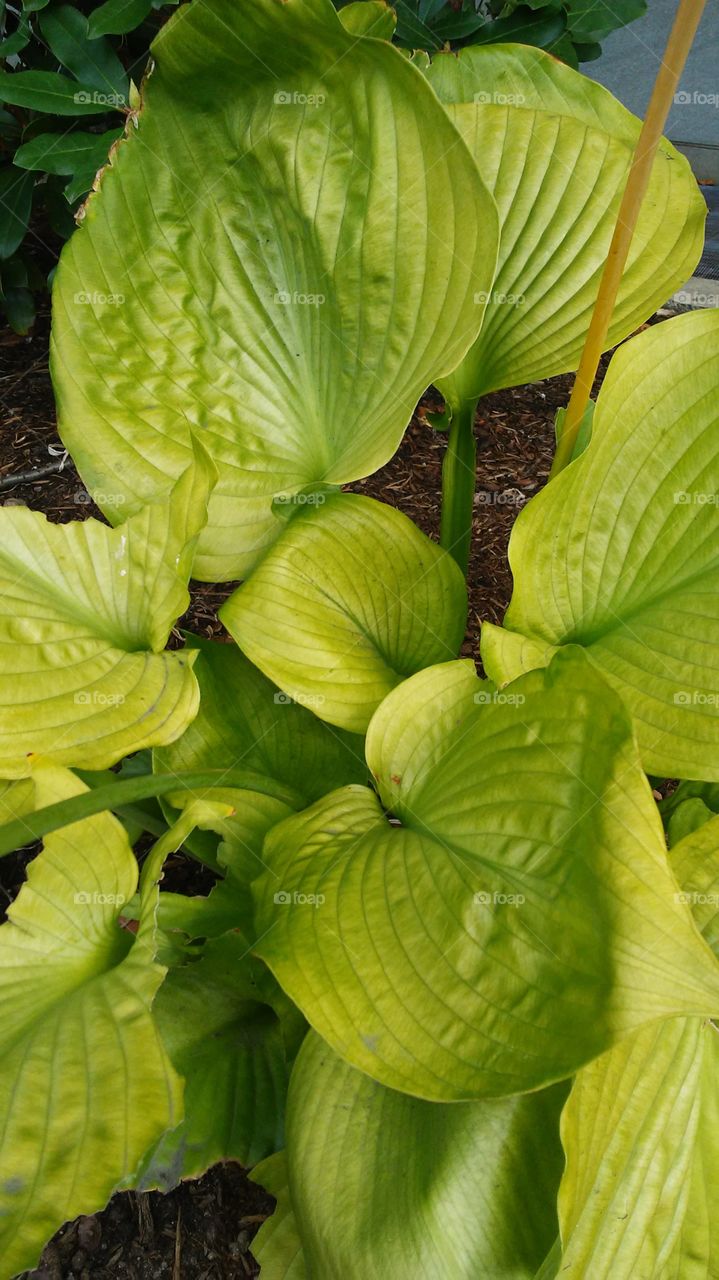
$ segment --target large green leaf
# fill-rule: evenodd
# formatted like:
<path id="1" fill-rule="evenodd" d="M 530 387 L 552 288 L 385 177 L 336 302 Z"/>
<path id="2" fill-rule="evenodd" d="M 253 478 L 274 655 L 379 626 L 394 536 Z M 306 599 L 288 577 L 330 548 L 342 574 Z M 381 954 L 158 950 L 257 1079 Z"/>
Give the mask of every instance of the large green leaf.
<path id="1" fill-rule="evenodd" d="M 144 87 L 142 109 L 87 205 L 84 222 L 63 253 L 55 284 L 53 372 L 63 437 L 85 481 L 110 519 L 118 519 L 117 493 L 128 510 L 165 490 L 186 464 L 193 430 L 222 466 L 196 568 L 199 577 L 224 580 L 243 576 L 282 528 L 271 511 L 272 500 L 321 481 L 344 483 L 374 471 L 394 453 L 417 400 L 430 381 L 454 368 L 476 336 L 483 314 L 472 295 L 491 286 L 497 243 L 497 212 L 469 154 L 421 74 L 386 42 L 356 38 L 344 29 L 329 0 L 261 0 L 240 7 L 232 0 L 206 0 L 182 9 L 152 45 L 156 68 Z M 101 299 L 90 308 L 75 305 L 77 292 Z M 101 300 L 121 293 L 126 305 L 110 308 Z"/>
<path id="2" fill-rule="evenodd" d="M 480 336 L 457 371 L 438 385 L 455 404 L 499 388 L 525 383 L 577 368 L 640 124 L 607 90 L 542 51 L 520 45 L 500 45 L 437 54 L 427 75 L 473 153 L 483 178 L 497 200 L 501 226 L 499 262 Z M 660 145 L 622 281 L 607 340 L 607 348 L 626 337 L 690 276 L 702 253 L 705 204 L 687 161 L 665 139 Z"/>
<path id="3" fill-rule="evenodd" d="M 591 443 L 580 457 L 555 478 L 521 513 L 512 533 L 509 552 L 515 587 L 504 628 L 483 627 L 482 654 L 488 674 L 500 683 L 547 660 L 558 645 L 581 645 L 632 710 L 645 769 L 658 776 L 719 780 L 719 562 L 716 533 L 719 476 L 719 367 L 716 356 L 719 333 L 719 312 L 705 311 L 676 318 L 646 331 L 622 347 L 614 357 L 597 402 Z"/>
<path id="4" fill-rule="evenodd" d="M 50 524 L 41 513 L 18 507 L 0 507 L 0 591 L 5 602 L 0 627 L 0 776 L 21 777 L 29 771 L 28 753 L 40 753 L 62 763 L 100 770 L 143 746 L 173 741 L 198 710 L 197 684 L 191 669 L 196 654 L 162 652 L 172 625 L 190 602 L 186 587 L 197 537 L 204 524 L 212 467 L 198 452 L 196 463 L 177 481 L 168 500 L 148 505 L 115 530 L 93 519 L 61 525 Z"/>
<path id="5" fill-rule="evenodd" d="M 137 865 L 120 822 L 104 813 L 49 836 L 41 854 L 28 866 L 28 878 L 0 930 L 0 1275 L 5 1280 L 34 1265 L 46 1240 L 65 1220 L 100 1209 L 118 1184 L 131 1180 L 148 1146 L 181 1118 L 181 1084 L 167 1056 L 149 1010 L 165 971 L 154 962 L 154 922 L 160 866 L 151 857 L 143 874 L 141 918 L 137 935 L 121 928 L 118 916 L 137 888 Z M 84 789 L 68 772 L 47 766 L 34 771 L 38 803 L 47 803 Z"/>
<path id="6" fill-rule="evenodd" d="M 567 1092 L 562 1085 L 532 1094 L 491 1101 L 444 1104 L 423 1101 L 385 1088 L 343 1062 L 312 1032 L 305 1040 L 292 1075 L 287 1108 L 287 1156 L 292 1204 L 310 1275 L 347 1280 L 478 1280 L 531 1280 L 557 1234 L 556 1198 L 563 1164 L 558 1117 Z"/>
<path id="7" fill-rule="evenodd" d="M 458 654 L 465 628 L 467 600 L 463 576 L 452 559 L 421 533 L 411 521 L 389 506 L 358 495 L 340 494 L 327 497 L 322 505 L 301 510 L 255 572 L 221 608 L 220 618 L 253 663 L 294 699 L 307 705 L 320 718 L 355 733 L 363 732 L 380 701 L 405 676 Z"/>
<path id="8" fill-rule="evenodd" d="M 200 711 L 181 737 L 171 744 L 154 751 L 155 772 L 184 772 L 207 768 L 251 770 L 281 783 L 297 797 L 297 807 L 303 807 L 343 784 L 367 781 L 363 739 L 324 725 L 309 709 L 291 701 L 256 668 L 234 644 L 218 643 L 187 635 L 189 651 L 199 650 L 193 670 L 200 688 Z"/>
<path id="9" fill-rule="evenodd" d="M 562 1135 L 568 1162 L 558 1198 L 564 1251 L 557 1274 L 568 1280 L 706 1280 L 719 1274 L 719 1234 L 716 1226 L 719 1199 L 719 1036 L 715 1027 L 698 1019 L 677 1018 L 645 1028 L 579 1072 L 562 1119 Z"/>
<path id="10" fill-rule="evenodd" d="M 627 710 L 581 654 L 561 654 L 547 672 L 534 671 L 500 695 L 477 679 L 470 662 L 451 663 L 419 673 L 386 698 L 369 727 L 366 753 L 381 799 L 365 788 L 345 787 L 273 829 L 262 851 L 268 870 L 256 883 L 258 952 L 317 1031 L 348 1061 L 385 1085 L 431 1099 L 452 1100 L 517 1093 L 561 1079 L 645 1022 L 681 1013 L 712 1014 L 719 1006 L 719 967 L 698 932 L 669 867 L 658 813 L 640 765 Z"/>
<path id="11" fill-rule="evenodd" d="M 689 905 L 697 925 L 715 954 L 719 959 L 719 818 L 713 817 L 702 825 L 690 832 L 674 846 L 671 852 L 671 862 L 680 885 L 683 900 Z"/>
<path id="12" fill-rule="evenodd" d="M 286 1156 L 283 1150 L 271 1156 L 256 1166 L 250 1175 L 251 1180 L 265 1187 L 277 1200 L 274 1212 L 261 1227 L 252 1243 L 252 1253 L 260 1263 L 262 1280 L 308 1280 L 304 1256 L 290 1197 Z"/>
<path id="13" fill-rule="evenodd" d="M 219 921 L 225 929 L 240 926 L 249 938 L 254 936 L 249 886 L 265 864 L 261 858 L 265 834 L 278 822 L 339 786 L 368 779 L 362 739 L 322 723 L 310 710 L 293 702 L 254 667 L 235 645 L 220 644 L 188 636 L 189 647 L 200 649 L 194 670 L 200 689 L 200 712 L 179 740 L 154 752 L 155 771 L 181 774 L 207 768 L 227 769 L 226 780 L 219 774 L 215 787 L 171 794 L 165 802 L 166 812 L 194 805 L 197 825 L 222 837 L 216 854 L 217 868 L 226 877 L 209 895 Z M 276 797 L 252 790 L 251 773 L 280 785 Z M 247 785 L 239 788 L 232 783 L 239 770 L 248 773 Z M 213 800 L 231 806 L 231 812 L 221 815 L 212 806 Z M 196 807 L 211 802 L 204 814 Z"/>
<path id="14" fill-rule="evenodd" d="M 680 1017 L 642 1030 L 579 1072 L 561 1123 L 568 1163 L 559 1198 L 565 1256 L 556 1274 L 577 1280 L 589 1275 L 614 1280 L 710 1280 L 719 1270 L 719 1237 L 716 1226 L 716 1207 L 719 1202 L 719 1111 L 717 1087 L 719 1072 L 719 1039 L 715 1024 Z M 703 935 L 719 958 L 719 819 L 714 819 L 676 845 L 670 858 L 680 886 L 680 899 L 688 904 Z"/>
<path id="15" fill-rule="evenodd" d="M 179 1127 L 162 1138 L 141 1172 L 140 1185 L 169 1190 L 182 1178 L 197 1176 L 219 1161 L 233 1159 L 249 1165 L 277 1150 L 282 1145 L 284 1109 L 291 1062 L 304 1024 L 259 962 L 250 960 L 246 941 L 235 931 L 206 942 L 199 957 L 171 969 L 158 994 L 153 1010 L 155 1021 L 174 1067 L 185 1080 L 184 1119 Z"/>

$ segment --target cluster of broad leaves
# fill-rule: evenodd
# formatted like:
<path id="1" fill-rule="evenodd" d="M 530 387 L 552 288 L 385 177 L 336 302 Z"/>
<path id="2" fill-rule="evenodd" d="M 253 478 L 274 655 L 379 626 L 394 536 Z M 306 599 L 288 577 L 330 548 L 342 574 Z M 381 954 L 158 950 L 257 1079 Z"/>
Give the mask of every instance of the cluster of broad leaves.
<path id="1" fill-rule="evenodd" d="M 28 231 L 33 210 L 63 241 L 74 231 L 74 216 L 123 130 L 123 117 L 137 106 L 137 89 L 147 69 L 150 44 L 176 0 L 77 0 L 1 0 L 0 11 L 0 140 L 8 157 L 0 168 L 0 310 L 18 333 L 27 333 L 35 320 L 35 294 L 45 289 L 45 278 L 30 250 L 37 247 Z M 606 0 L 461 0 L 397 0 L 392 8 L 383 0 L 348 0 L 342 19 L 350 30 L 391 39 L 408 51 L 433 52 L 442 48 L 515 42 L 544 49 L 573 66 L 599 57 L 606 35 L 646 13 L 647 0 L 624 0 L 621 14 Z"/>
<path id="2" fill-rule="evenodd" d="M 520 515 L 511 544 L 515 592 L 504 626 L 483 628 L 484 680 L 461 652 L 468 598 L 457 563 L 396 510 L 340 487 L 375 471 L 394 453 L 420 394 L 434 381 L 461 400 L 576 366 L 639 124 L 604 91 L 537 49 L 494 46 L 441 54 L 424 67 L 366 30 L 382 12 L 334 11 L 330 0 L 197 0 L 162 31 L 141 106 L 63 255 L 55 290 L 53 366 L 62 435 L 107 520 L 54 525 L 28 509 L 0 508 L 0 854 L 45 836 L 0 935 L 0 1278 L 34 1266 L 45 1242 L 64 1220 L 99 1209 L 116 1188 L 167 1189 L 225 1159 L 241 1160 L 278 1201 L 255 1243 L 264 1280 L 602 1277 L 709 1280 L 719 1270 L 715 1038 L 719 1003 L 719 763 L 716 498 L 719 490 L 717 314 L 680 317 L 630 340 L 613 359 L 583 452 Z M 701 247 L 701 203 L 684 160 L 663 143 L 618 301 L 610 341 L 624 339 L 695 266 Z M 220 611 L 227 642 L 180 634 L 190 574 L 216 582 L 242 578 Z M 164 863 L 178 849 L 202 867 L 202 889 L 180 893 Z M 659 810 L 647 774 L 684 779 Z"/>

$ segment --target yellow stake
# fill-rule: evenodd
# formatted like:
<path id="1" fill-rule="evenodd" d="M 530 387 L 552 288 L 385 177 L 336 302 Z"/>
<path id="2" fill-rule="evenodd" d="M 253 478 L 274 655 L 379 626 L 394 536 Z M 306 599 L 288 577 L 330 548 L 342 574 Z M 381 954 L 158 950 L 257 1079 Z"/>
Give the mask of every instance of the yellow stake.
<path id="1" fill-rule="evenodd" d="M 656 152 L 672 102 L 707 0 L 680 0 L 675 19 L 660 67 L 632 162 L 580 363 L 567 409 L 564 426 L 552 466 L 550 477 L 562 470 L 571 458 L 580 425 L 588 405 L 601 354 L 605 350 L 608 331 L 618 291 L 643 199 L 647 189 Z"/>

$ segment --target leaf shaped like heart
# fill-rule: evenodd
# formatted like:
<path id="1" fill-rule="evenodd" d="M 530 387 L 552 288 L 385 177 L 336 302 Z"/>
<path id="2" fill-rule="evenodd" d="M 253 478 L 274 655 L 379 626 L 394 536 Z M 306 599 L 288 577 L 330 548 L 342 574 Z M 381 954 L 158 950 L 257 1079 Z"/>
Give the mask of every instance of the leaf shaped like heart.
<path id="1" fill-rule="evenodd" d="M 181 956 L 185 963 L 172 964 L 153 1007 L 155 1021 L 173 1065 L 185 1080 L 184 1117 L 178 1128 L 164 1135 L 147 1159 L 138 1181 L 142 1188 L 172 1189 L 182 1179 L 199 1176 L 216 1162 L 233 1159 L 249 1166 L 274 1151 L 282 1144 L 285 1101 L 292 1060 L 306 1025 L 262 965 L 250 957 L 248 944 L 237 930 L 206 941 L 199 954 Z M 202 931 L 202 912 L 191 909 L 190 926 Z"/>
<path id="2" fill-rule="evenodd" d="M 499 1096 L 530 1090 L 563 1078 L 644 1023 L 684 1013 L 710 1016 L 719 1005 L 719 968 L 680 897 L 667 858 L 661 824 L 638 757 L 629 716 L 620 701 L 581 653 L 569 653 L 500 692 L 478 679 L 468 661 L 431 668 L 406 681 L 382 703 L 368 730 L 367 756 L 380 796 L 360 786 L 341 789 L 276 827 L 265 840 L 263 856 L 268 868 L 255 884 L 259 953 L 316 1030 L 351 1064 L 392 1088 L 439 1101 Z"/>
<path id="3" fill-rule="evenodd" d="M 197 538 L 204 524 L 214 470 L 206 455 L 196 451 L 196 463 L 187 468 L 166 500 L 147 505 L 115 530 L 94 519 L 60 525 L 52 524 L 40 513 L 17 507 L 0 508 L 0 589 L 5 603 L 0 623 L 0 776 L 17 778 L 29 773 L 29 753 L 42 754 L 60 763 L 100 770 L 144 746 L 170 742 L 179 735 L 197 711 L 198 687 L 192 672 L 193 652 L 163 652 L 172 625 L 189 603 L 187 588 Z"/>
<path id="4" fill-rule="evenodd" d="M 221 620 L 253 663 L 291 697 L 310 709 L 316 716 L 353 733 L 363 733 L 380 701 L 403 677 L 458 654 L 466 622 L 467 597 L 463 577 L 453 560 L 396 510 L 377 501 L 355 494 L 339 494 L 326 498 L 323 504 L 301 510 L 249 580 L 234 593 L 220 611 Z"/>
<path id="5" fill-rule="evenodd" d="M 293 1070 L 287 1106 L 286 1156 L 296 1228 L 311 1275 L 345 1277 L 349 1280 L 417 1280 L 474 1280 L 478 1277 L 510 1277 L 531 1280 L 557 1235 L 556 1199 L 563 1163 L 558 1117 L 567 1092 L 565 1085 L 505 1099 L 447 1104 L 430 1103 L 386 1088 L 344 1063 L 315 1033 L 308 1034 Z M 263 1245 L 270 1261 L 285 1241 Z"/>
<path id="6" fill-rule="evenodd" d="M 495 45 L 437 54 L 426 74 L 468 145 L 500 211 L 500 256 L 480 335 L 457 371 L 437 384 L 451 402 L 472 401 L 492 390 L 527 383 L 577 368 L 641 123 L 601 86 L 541 50 L 520 45 Z M 706 205 L 687 161 L 668 141 L 661 142 L 622 280 L 607 340 L 607 349 L 627 337 L 690 277 L 701 255 Z"/>
<path id="7" fill-rule="evenodd" d="M 5 1280 L 34 1265 L 46 1241 L 66 1220 L 101 1209 L 117 1186 L 132 1179 L 148 1146 L 182 1117 L 182 1089 L 152 1018 L 151 1006 L 165 971 L 154 960 L 158 870 L 149 862 L 141 886 L 141 918 L 136 935 L 120 927 L 119 916 L 137 888 L 137 863 L 120 822 L 106 812 L 53 833 L 28 868 L 28 877 L 0 930 L 0 1052 L 3 1068 L 0 1078 L 0 1275 Z M 83 785 L 65 769 L 39 765 L 34 772 L 38 806 L 84 791 Z"/>
<path id="8" fill-rule="evenodd" d="M 645 1275 L 658 1280 L 708 1280 L 719 1268 L 719 1239 L 715 1210 L 719 1197 L 719 1108 L 716 1083 L 719 1070 L 719 1035 L 714 1025 L 695 1018 L 676 1018 L 643 1029 L 579 1072 L 562 1118 L 562 1135 L 568 1163 L 558 1197 L 564 1249 L 558 1273 L 570 1280 L 581 1280 L 590 1275 L 597 1280 L 630 1280 Z"/>
<path id="9" fill-rule="evenodd" d="M 719 312 L 707 311 L 684 315 L 647 330 L 622 347 L 613 358 L 597 402 L 592 439 L 585 452 L 528 504 L 514 525 L 509 552 L 515 587 L 503 627 L 483 626 L 482 655 L 488 674 L 500 684 L 548 660 L 559 645 L 581 645 L 632 711 L 645 770 L 659 776 L 719 781 L 719 648 L 719 535 L 716 527 L 719 498 L 719 368 L 716 357 L 719 340 Z"/>
<path id="10" fill-rule="evenodd" d="M 420 395 L 434 378 L 453 370 L 477 335 L 483 311 L 473 295 L 491 287 L 497 251 L 497 212 L 471 157 L 421 73 L 388 44 L 346 32 L 329 0 L 258 0 L 240 8 L 234 0 L 205 0 L 166 25 L 152 47 L 157 66 L 143 88 L 143 103 L 86 206 L 84 222 L 63 253 L 55 285 L 52 365 L 62 435 L 85 481 L 110 519 L 117 519 L 119 494 L 126 511 L 166 490 L 185 465 L 194 431 L 221 467 L 195 572 L 204 579 L 229 580 L 244 576 L 280 531 L 271 500 L 314 484 L 350 482 L 379 468 L 394 452 Z"/>

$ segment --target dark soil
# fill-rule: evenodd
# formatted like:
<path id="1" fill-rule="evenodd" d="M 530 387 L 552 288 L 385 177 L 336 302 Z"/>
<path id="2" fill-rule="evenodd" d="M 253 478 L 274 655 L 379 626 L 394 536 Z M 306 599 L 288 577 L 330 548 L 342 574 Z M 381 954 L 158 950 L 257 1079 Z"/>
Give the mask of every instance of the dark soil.
<path id="1" fill-rule="evenodd" d="M 272 1208 L 273 1200 L 247 1179 L 238 1165 L 226 1164 L 168 1194 L 118 1193 L 104 1211 L 65 1226 L 46 1249 L 32 1280 L 229 1280 L 259 1274 L 249 1250 L 252 1235 Z M 553 452 L 555 411 L 567 402 L 572 378 L 562 377 L 486 397 L 476 419 L 478 466 L 473 555 L 469 578 L 470 608 L 464 655 L 477 657 L 480 619 L 501 622 L 511 594 L 511 577 L 507 562 L 507 546 L 512 524 L 522 506 L 546 483 Z M 0 503 L 24 504 L 42 510 L 51 521 L 63 522 L 92 515 L 99 517 L 57 435 L 47 360 L 49 318 L 41 313 L 32 335 L 24 339 L 6 331 L 0 339 Z M 351 487 L 399 508 L 434 540 L 439 534 L 441 464 L 445 438 L 415 416 L 395 457 L 377 474 Z M 215 613 L 233 585 L 192 584 L 192 604 L 181 625 L 209 637 L 224 635 Z M 21 853 L 0 862 L 0 909 L 8 905 L 21 884 L 29 854 Z M 172 866 L 173 888 L 181 887 L 183 868 Z M 425 407 L 438 408 L 438 399 L 429 395 Z"/>
<path id="2" fill-rule="evenodd" d="M 272 1210 L 274 1202 L 264 1191 L 249 1181 L 238 1165 L 217 1166 L 200 1179 L 184 1183 L 170 1194 L 126 1192 L 115 1195 L 102 1213 L 80 1218 L 63 1228 L 46 1248 L 39 1268 L 31 1274 L 31 1280 L 174 1280 L 231 1280 L 258 1275 L 258 1268 L 249 1251 L 252 1236 Z"/>

